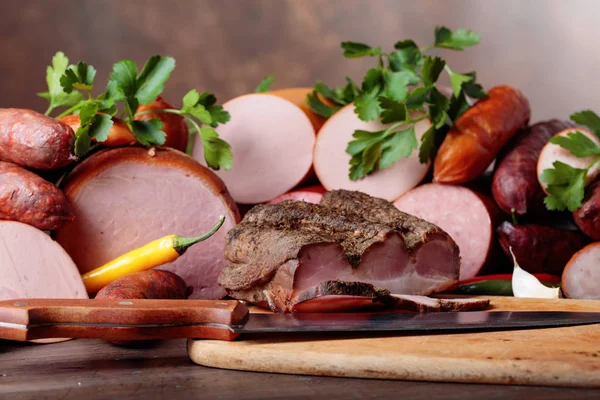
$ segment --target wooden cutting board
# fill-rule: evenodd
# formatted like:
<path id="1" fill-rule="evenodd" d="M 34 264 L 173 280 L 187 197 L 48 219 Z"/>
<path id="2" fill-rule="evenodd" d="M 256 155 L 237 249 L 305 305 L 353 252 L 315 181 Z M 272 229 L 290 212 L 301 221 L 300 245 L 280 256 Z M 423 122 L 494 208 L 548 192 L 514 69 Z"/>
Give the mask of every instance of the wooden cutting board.
<path id="1" fill-rule="evenodd" d="M 283 335 L 258 337 L 246 335 L 233 342 L 188 340 L 188 353 L 196 364 L 220 368 L 278 373 L 386 379 L 450 382 L 587 387 L 600 387 L 600 325 L 574 327 L 479 333 L 405 335 L 401 334 L 377 334 L 366 337 L 357 334 L 297 336 Z M 600 301 L 554 299 L 549 300 L 491 297 L 493 310 L 531 310 L 600 311 Z"/>

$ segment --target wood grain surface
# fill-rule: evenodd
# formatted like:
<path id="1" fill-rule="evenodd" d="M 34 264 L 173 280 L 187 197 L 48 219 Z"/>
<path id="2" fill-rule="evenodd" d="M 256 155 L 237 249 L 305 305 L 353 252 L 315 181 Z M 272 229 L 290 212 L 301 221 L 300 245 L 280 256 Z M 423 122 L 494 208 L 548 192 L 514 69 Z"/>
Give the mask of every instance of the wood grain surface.
<path id="1" fill-rule="evenodd" d="M 562 328 L 476 333 L 400 335 L 381 334 L 367 337 L 355 334 L 337 335 L 247 337 L 233 342 L 190 340 L 188 346 L 191 359 L 198 364 L 220 368 L 313 375 L 452 382 L 589 387 L 600 387 L 600 324 L 594 325 Z M 544 300 L 495 297 L 491 303 L 494 310 L 600 311 L 600 301 L 554 299 Z"/>
<path id="2" fill-rule="evenodd" d="M 167 100 L 179 104 L 182 95 L 191 88 L 213 90 L 224 100 L 253 90 L 262 77 L 271 73 L 276 75 L 276 88 L 312 85 L 318 79 L 333 84 L 342 84 L 345 74 L 360 79 L 373 60 L 361 59 L 347 60 L 342 57 L 339 44 L 343 40 L 362 41 L 390 49 L 397 40 L 411 38 L 424 45 L 432 40 L 434 25 L 441 24 L 454 28 L 472 28 L 482 34 L 481 45 L 461 53 L 444 52 L 453 69 L 465 72 L 475 70 L 484 86 L 507 83 L 522 89 L 532 104 L 532 121 L 556 117 L 565 118 L 575 110 L 597 107 L 600 102 L 600 82 L 597 78 L 600 53 L 596 51 L 596 26 L 600 16 L 600 2 L 592 0 L 507 0 L 503 1 L 445 0 L 180 0 L 170 1 L 156 0 L 21 0 L 3 2 L 0 17 L 0 107 L 25 107 L 43 111 L 47 104 L 34 93 L 45 90 L 45 69 L 56 50 L 63 50 L 73 61 L 85 60 L 98 68 L 99 85 L 103 86 L 113 62 L 127 57 L 141 63 L 154 53 L 173 55 L 177 61 L 177 68 L 165 91 Z"/>

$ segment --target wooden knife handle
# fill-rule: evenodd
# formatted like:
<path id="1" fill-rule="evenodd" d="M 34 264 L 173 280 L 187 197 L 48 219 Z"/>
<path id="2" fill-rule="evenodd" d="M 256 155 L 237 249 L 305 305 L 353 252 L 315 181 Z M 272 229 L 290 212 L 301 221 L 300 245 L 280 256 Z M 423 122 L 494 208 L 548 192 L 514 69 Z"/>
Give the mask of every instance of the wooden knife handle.
<path id="1" fill-rule="evenodd" d="M 246 306 L 235 300 L 172 300 L 74 299 L 17 299 L 0 301 L 0 339 L 23 341 L 46 338 L 91 338 L 111 340 L 135 340 L 181 338 L 198 338 L 224 340 L 233 340 L 240 334 L 230 330 L 231 326 L 242 325 L 246 322 L 249 312 Z"/>

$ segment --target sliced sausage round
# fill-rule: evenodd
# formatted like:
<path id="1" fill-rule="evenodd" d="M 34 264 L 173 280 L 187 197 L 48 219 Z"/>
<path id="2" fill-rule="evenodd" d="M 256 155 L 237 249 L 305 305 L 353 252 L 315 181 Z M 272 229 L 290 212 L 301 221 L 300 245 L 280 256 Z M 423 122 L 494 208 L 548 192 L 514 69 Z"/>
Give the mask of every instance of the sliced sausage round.
<path id="1" fill-rule="evenodd" d="M 313 89 L 311 88 L 288 88 L 271 91 L 267 93 L 286 99 L 302 109 L 309 119 L 316 133 L 318 133 L 323 124 L 325 123 L 326 119 L 315 113 L 308 107 L 306 99 L 308 95 L 312 93 Z M 334 104 L 321 97 L 320 100 L 329 105 L 333 105 Z"/>
<path id="2" fill-rule="evenodd" d="M 314 152 L 314 168 L 321 184 L 328 190 L 342 189 L 360 191 L 375 197 L 383 198 L 389 201 L 395 200 L 422 181 L 429 169 L 430 163 L 421 164 L 419 160 L 418 151 L 413 151 L 409 157 L 402 158 L 387 168 L 375 172 L 359 180 L 354 181 L 349 178 L 349 162 L 351 157 L 346 151 L 349 142 L 353 140 L 353 134 L 355 130 L 380 131 L 390 126 L 377 121 L 371 121 L 367 122 L 360 120 L 354 111 L 354 105 L 350 104 L 340 110 L 326 121 L 319 133 Z M 431 125 L 430 120 L 421 120 L 414 125 L 418 141 Z"/>
<path id="3" fill-rule="evenodd" d="M 309 203 L 318 204 L 323 196 L 326 190 L 321 186 L 313 186 L 304 188 L 303 188 L 286 193 L 268 202 L 267 204 L 276 204 L 286 200 L 304 201 Z"/>
<path id="4" fill-rule="evenodd" d="M 220 137 L 231 145 L 233 156 L 233 166 L 229 171 L 220 170 L 215 172 L 225 183 L 235 201 L 244 204 L 255 204 L 268 201 L 294 188 L 309 173 L 312 163 L 312 155 L 315 139 L 315 133 L 310 121 L 304 112 L 291 102 L 276 96 L 262 93 L 241 96 L 227 102 L 223 106 L 231 115 L 231 121 L 217 128 Z M 202 140 L 195 140 L 193 155 L 200 163 L 205 164 Z"/>
<path id="5" fill-rule="evenodd" d="M 88 158 L 74 169 L 64 181 L 64 191 L 71 202 L 77 216 L 75 221 L 56 232 L 56 239 L 72 257 L 83 274 L 130 251 L 166 235 L 177 234 L 186 237 L 194 237 L 211 229 L 222 214 L 226 217 L 223 227 L 209 239 L 195 245 L 177 260 L 159 268 L 171 271 L 182 277 L 193 290 L 191 298 L 221 298 L 226 292 L 217 285 L 217 277 L 226 262 L 223 254 L 225 233 L 239 221 L 239 213 L 224 184 L 214 173 L 183 153 L 169 148 L 147 149 L 136 147 L 103 150 Z"/>
<path id="6" fill-rule="evenodd" d="M 498 217 L 499 211 L 492 200 L 465 187 L 432 183 L 420 186 L 410 191 L 393 203 L 400 210 L 423 219 L 438 226 L 449 234 L 459 247 L 461 260 L 460 273 L 460 280 L 468 279 L 477 275 L 485 265 L 493 250 L 494 238 L 494 224 Z"/>
<path id="7" fill-rule="evenodd" d="M 596 242 L 588 245 L 573 255 L 564 270 L 562 277 L 562 283 L 561 288 L 566 297 L 578 299 L 600 299 L 600 242 Z"/>
<path id="8" fill-rule="evenodd" d="M 599 181 L 592 184 L 586 191 L 586 195 L 580 208 L 573 212 L 573 220 L 583 233 L 595 240 L 600 240 L 600 181 Z"/>
<path id="9" fill-rule="evenodd" d="M 16 221 L 0 221 L 0 300 L 23 298 L 88 298 L 87 293 L 77 268 L 72 260 L 59 244 L 52 240 L 50 236 L 31 226 Z"/>

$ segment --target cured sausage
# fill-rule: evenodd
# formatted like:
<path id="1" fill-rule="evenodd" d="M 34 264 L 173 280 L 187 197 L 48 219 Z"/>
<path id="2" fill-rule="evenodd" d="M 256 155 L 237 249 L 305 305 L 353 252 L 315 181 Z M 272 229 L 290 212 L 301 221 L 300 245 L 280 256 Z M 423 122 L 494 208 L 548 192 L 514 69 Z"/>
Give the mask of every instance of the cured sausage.
<path id="1" fill-rule="evenodd" d="M 75 140 L 74 131 L 66 124 L 31 110 L 10 108 L 8 109 L 0 109 L 0 160 L 10 161 L 23 166 L 35 169 L 52 169 L 68 165 L 77 159 L 74 153 L 74 144 Z"/>
<path id="2" fill-rule="evenodd" d="M 188 296 L 188 289 L 183 279 L 172 272 L 152 269 L 124 276 L 117 279 L 103 288 L 96 294 L 95 299 L 186 299 Z"/>
<path id="3" fill-rule="evenodd" d="M 594 156 L 580 158 L 570 153 L 570 151 L 555 144 L 551 143 L 547 143 L 542 150 L 539 156 L 537 166 L 537 173 L 540 184 L 544 191 L 547 185 L 546 183 L 541 181 L 541 176 L 544 170 L 552 168 L 554 162 L 559 161 L 569 165 L 575 168 L 586 169 L 594 160 Z M 565 136 L 573 132 L 580 132 L 597 145 L 600 146 L 600 141 L 597 136 L 588 130 L 579 128 L 568 128 L 556 134 L 555 136 Z M 591 183 L 598 175 L 600 172 L 597 165 L 588 170 L 585 185 Z"/>
<path id="4" fill-rule="evenodd" d="M 524 95 L 517 89 L 505 85 L 492 88 L 488 93 L 488 97 L 477 102 L 456 120 L 441 145 L 434 162 L 434 182 L 459 184 L 470 181 L 482 175 L 508 140 L 520 129 L 528 123 L 530 116 L 530 106 Z"/>
<path id="5" fill-rule="evenodd" d="M 149 120 L 153 118 L 159 118 L 163 123 L 162 131 L 166 133 L 166 139 L 164 146 L 173 148 L 185 152 L 189 138 L 189 133 L 186 121 L 184 117 L 176 114 L 168 113 L 153 113 L 135 117 L 136 120 Z M 153 103 L 138 106 L 136 113 L 150 110 L 171 109 L 177 109 L 176 107 L 165 101 L 160 95 Z"/>
<path id="6" fill-rule="evenodd" d="M 137 143 L 137 140 L 125 122 L 118 118 L 112 116 L 113 125 L 109 132 L 108 138 L 103 142 L 101 144 L 108 147 L 116 147 L 134 144 Z M 76 132 L 79 128 L 81 124 L 80 120 L 80 116 L 76 114 L 72 114 L 61 118 L 58 120 L 68 125 Z"/>
<path id="7" fill-rule="evenodd" d="M 551 120 L 537 123 L 521 130 L 509 142 L 506 149 L 499 158 L 492 182 L 492 191 L 495 201 L 503 211 L 510 214 L 514 211 L 517 215 L 532 214 L 544 214 L 546 209 L 543 203 L 544 193 L 539 183 L 536 170 L 539 156 L 543 148 L 552 136 L 561 131 L 573 126 L 571 123 L 557 120 Z"/>
<path id="8" fill-rule="evenodd" d="M 0 219 L 23 222 L 42 230 L 54 230 L 72 221 L 75 217 L 71 205 L 62 191 L 53 184 L 46 181 L 37 175 L 13 163 L 0 161 Z"/>
<path id="9" fill-rule="evenodd" d="M 587 189 L 585 197 L 581 207 L 574 212 L 573 213 L 574 221 L 583 233 L 595 240 L 600 240 L 600 182 L 595 182 Z"/>
<path id="10" fill-rule="evenodd" d="M 87 272 L 154 240 L 170 234 L 192 237 L 210 230 L 221 215 L 225 216 L 224 226 L 209 239 L 195 245 L 176 261 L 158 268 L 174 272 L 185 280 L 187 285 L 193 288 L 192 298 L 215 299 L 224 296 L 225 290 L 217 285 L 217 276 L 226 263 L 224 257 L 225 235 L 239 220 L 239 212 L 224 184 L 214 173 L 183 153 L 169 148 L 145 149 L 137 146 L 102 150 L 82 162 L 65 178 L 63 186 L 65 194 L 73 206 L 78 219 L 56 231 L 55 237 L 77 264 L 81 273 Z"/>
<path id="11" fill-rule="evenodd" d="M 346 151 L 349 142 L 353 140 L 352 136 L 355 130 L 380 131 L 390 126 L 383 124 L 379 121 L 371 121 L 367 122 L 360 120 L 354 111 L 354 104 L 346 106 L 330 117 L 320 130 L 314 149 L 314 168 L 321 184 L 328 190 L 342 189 L 360 191 L 375 197 L 383 198 L 389 201 L 394 201 L 421 182 L 429 170 L 430 163 L 421 164 L 419 160 L 418 151 L 413 151 L 407 158 L 402 158 L 387 168 L 375 172 L 359 180 L 354 181 L 349 178 L 349 162 L 351 157 Z M 415 130 L 418 141 L 431 125 L 430 121 L 426 119 L 415 123 Z"/>
<path id="12" fill-rule="evenodd" d="M 510 257 L 510 246 L 520 266 L 525 270 L 531 273 L 545 273 L 553 275 L 560 275 L 571 256 L 590 242 L 586 236 L 577 231 L 572 231 L 533 224 L 519 225 L 514 225 L 509 222 L 505 221 L 497 229 L 500 244 L 506 254 Z"/>
<path id="13" fill-rule="evenodd" d="M 268 202 L 267 204 L 276 204 L 286 200 L 290 200 L 303 201 L 311 203 L 318 204 L 326 191 L 322 186 L 313 186 L 292 191 L 282 195 Z"/>
<path id="14" fill-rule="evenodd" d="M 588 245 L 573 255 L 566 266 L 562 275 L 562 283 L 561 288 L 563 293 L 566 297 L 578 299 L 600 299 L 600 243 L 596 242 Z"/>
<path id="15" fill-rule="evenodd" d="M 315 133 L 310 121 L 304 112 L 294 104 L 274 95 L 260 93 L 241 96 L 227 102 L 223 106 L 231 115 L 231 120 L 217 129 L 221 138 L 231 145 L 233 156 L 233 166 L 229 171 L 220 170 L 215 172 L 225 183 L 235 201 L 244 204 L 255 204 L 268 201 L 292 189 L 307 176 L 312 164 Z M 204 165 L 204 152 L 201 140 L 195 140 L 193 156 Z"/>
<path id="16" fill-rule="evenodd" d="M 458 245 L 461 257 L 460 280 L 469 279 L 480 273 L 487 264 L 493 253 L 495 240 L 494 227 L 500 217 L 499 211 L 493 200 L 466 187 L 431 183 L 417 187 L 395 201 L 394 205 L 400 210 L 423 219 L 438 226 L 450 235 Z"/>

